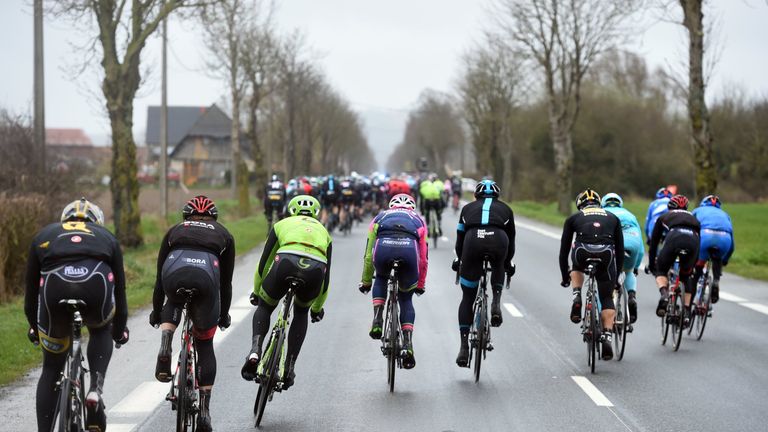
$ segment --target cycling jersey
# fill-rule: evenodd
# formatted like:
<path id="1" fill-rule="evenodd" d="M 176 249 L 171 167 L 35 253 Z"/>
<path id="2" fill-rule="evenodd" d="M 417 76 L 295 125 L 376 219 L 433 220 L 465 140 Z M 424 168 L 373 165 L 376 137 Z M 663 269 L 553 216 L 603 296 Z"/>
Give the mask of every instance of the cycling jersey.
<path id="1" fill-rule="evenodd" d="M 114 332 L 122 333 L 126 324 L 128 312 L 125 291 L 125 279 L 122 253 L 117 240 L 112 233 L 101 225 L 80 221 L 48 224 L 33 238 L 27 261 L 25 304 L 25 314 L 31 328 L 37 328 L 40 285 L 42 273 L 48 273 L 63 268 L 63 277 L 71 278 L 91 273 L 86 266 L 74 265 L 87 260 L 94 260 L 105 263 L 111 270 L 107 272 L 112 279 L 109 284 L 114 284 L 114 296 L 115 312 L 113 324 Z M 112 302 L 112 295 L 104 301 Z M 70 274 L 67 274 L 67 267 L 71 267 Z"/>
<path id="2" fill-rule="evenodd" d="M 699 221 L 687 210 L 671 210 L 660 217 L 655 225 L 651 236 L 649 252 L 649 267 L 657 275 L 665 275 L 673 263 L 680 250 L 685 250 L 689 252 L 681 264 L 681 274 L 688 274 L 696 260 L 698 255 L 700 226 Z M 656 250 L 664 237 L 664 245 L 661 251 Z"/>
<path id="3" fill-rule="evenodd" d="M 262 256 L 258 266 L 254 281 L 254 293 L 261 296 L 262 284 L 275 260 L 276 254 L 286 254 L 309 258 L 326 265 L 324 279 L 321 292 L 312 304 L 312 311 L 319 312 L 322 308 L 328 293 L 332 250 L 331 237 L 321 222 L 311 217 L 303 216 L 292 216 L 278 222 L 274 225 L 267 238 Z"/>
<path id="4" fill-rule="evenodd" d="M 733 237 L 733 228 L 731 218 L 726 212 L 719 208 L 712 206 L 702 206 L 695 209 L 692 214 L 698 219 L 701 225 L 701 245 L 699 253 L 699 259 L 703 261 L 710 259 L 710 251 L 716 248 L 719 252 L 719 256 L 715 257 L 721 259 L 726 265 L 735 249 L 735 243 Z"/>
<path id="5" fill-rule="evenodd" d="M 575 234 L 575 242 L 588 245 L 613 245 L 615 250 L 616 268 L 619 269 L 623 267 L 624 249 L 624 240 L 620 221 L 616 216 L 599 207 L 587 207 L 567 218 L 564 224 L 559 257 L 559 262 L 562 278 L 565 282 L 569 278 L 568 257 Z"/>
<path id="6" fill-rule="evenodd" d="M 453 177 L 450 182 L 451 186 L 452 194 L 457 195 L 461 194 L 462 182 L 460 178 L 458 177 Z"/>
<path id="7" fill-rule="evenodd" d="M 427 251 L 426 225 L 422 218 L 413 211 L 406 209 L 396 208 L 380 212 L 372 221 L 369 228 L 362 279 L 363 284 L 370 284 L 372 280 L 374 271 L 374 259 L 375 251 L 381 247 L 385 249 L 406 248 L 416 250 L 415 261 L 405 264 L 416 269 L 417 279 L 409 283 L 406 287 L 410 287 L 415 281 L 417 288 L 424 288 L 428 264 Z M 379 243 L 380 239 L 391 240 L 390 244 L 386 242 Z M 387 272 L 383 277 L 389 276 Z"/>
<path id="8" fill-rule="evenodd" d="M 420 195 L 423 200 L 441 200 L 441 189 L 438 189 L 434 182 L 427 180 L 423 180 L 419 186 L 419 191 Z"/>
<path id="9" fill-rule="evenodd" d="M 649 245 L 650 243 L 651 235 L 652 235 L 655 224 L 659 217 L 668 211 L 668 203 L 671 199 L 666 197 L 664 198 L 657 199 L 650 203 L 647 214 L 646 221 L 645 230 L 646 238 Z"/>
<path id="10" fill-rule="evenodd" d="M 283 183 L 279 181 L 271 181 L 266 185 L 265 189 L 264 202 L 273 201 L 284 201 L 286 196 L 286 192 L 285 187 Z"/>
<path id="11" fill-rule="evenodd" d="M 625 259 L 623 269 L 625 272 L 638 268 L 642 260 L 644 253 L 644 248 L 642 238 L 642 233 L 637 219 L 629 210 L 619 207 L 606 207 L 605 209 L 619 218 L 623 233 Z"/>
<path id="12" fill-rule="evenodd" d="M 498 228 L 505 233 L 508 238 L 505 262 L 509 262 L 513 258 L 515 250 L 515 232 L 514 216 L 511 208 L 506 204 L 494 198 L 484 198 L 471 202 L 463 207 L 460 214 L 457 229 L 457 237 L 455 247 L 456 256 L 461 260 L 464 247 L 463 246 L 465 236 L 477 229 L 482 228 Z"/>

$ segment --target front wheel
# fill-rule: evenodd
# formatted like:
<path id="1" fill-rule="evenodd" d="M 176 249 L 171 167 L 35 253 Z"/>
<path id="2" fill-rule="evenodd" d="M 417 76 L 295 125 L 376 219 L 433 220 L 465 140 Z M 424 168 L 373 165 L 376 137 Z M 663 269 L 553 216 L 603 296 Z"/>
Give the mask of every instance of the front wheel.
<path id="1" fill-rule="evenodd" d="M 282 348 L 283 338 L 281 334 L 274 334 L 267 345 L 267 353 L 268 357 L 266 374 L 260 378 L 260 383 L 256 401 L 255 409 L 256 419 L 255 426 L 259 427 L 265 410 L 266 404 L 272 393 L 277 382 L 277 378 L 279 371 L 279 364 Z M 274 346 L 270 347 L 273 342 Z"/>

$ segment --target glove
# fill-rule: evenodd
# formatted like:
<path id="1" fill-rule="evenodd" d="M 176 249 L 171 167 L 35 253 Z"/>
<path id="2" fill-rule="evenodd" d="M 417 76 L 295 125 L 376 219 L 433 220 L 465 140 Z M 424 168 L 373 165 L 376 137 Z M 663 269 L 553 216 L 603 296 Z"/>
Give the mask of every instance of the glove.
<path id="1" fill-rule="evenodd" d="M 722 264 L 724 267 L 727 266 L 729 261 L 728 260 L 724 260 L 723 259 Z"/>
<path id="2" fill-rule="evenodd" d="M 322 307 L 321 310 L 317 313 L 311 310 L 310 311 L 311 322 L 314 323 L 318 322 L 322 320 L 324 316 L 324 310 Z"/>
<path id="3" fill-rule="evenodd" d="M 218 321 L 218 325 L 221 330 L 224 330 L 230 327 L 231 323 L 231 316 L 228 314 L 224 315 L 226 316 L 221 316 Z"/>
<path id="4" fill-rule="evenodd" d="M 253 292 L 251 292 L 249 296 L 249 300 L 252 305 L 254 306 L 258 306 L 258 301 L 259 297 Z"/>
<path id="5" fill-rule="evenodd" d="M 126 326 L 123 330 L 119 332 L 115 332 L 114 328 L 113 331 L 113 336 L 112 334 L 113 339 L 117 345 L 125 345 L 129 340 L 129 330 Z"/>
<path id="6" fill-rule="evenodd" d="M 562 280 L 560 284 L 562 287 L 566 287 L 567 288 L 570 284 L 571 280 L 570 276 L 568 276 Z"/>
<path id="7" fill-rule="evenodd" d="M 505 266 L 505 271 L 508 277 L 514 276 L 516 270 L 516 266 L 513 261 L 512 263 L 511 260 L 508 264 L 507 262 Z"/>
<path id="8" fill-rule="evenodd" d="M 414 291 L 416 295 L 420 296 L 424 294 L 425 292 L 425 288 L 423 287 L 416 287 Z"/>
<path id="9" fill-rule="evenodd" d="M 633 271 L 634 275 L 637 276 L 639 272 L 638 269 L 639 268 L 634 268 Z"/>
<path id="10" fill-rule="evenodd" d="M 371 284 L 369 283 L 367 284 L 363 282 L 360 282 L 358 286 L 359 291 L 363 294 L 367 294 L 371 289 Z"/>
<path id="11" fill-rule="evenodd" d="M 161 322 L 161 315 L 159 311 L 157 311 L 153 310 L 150 314 L 149 318 L 149 322 L 152 327 L 158 328 L 158 327 Z"/>
<path id="12" fill-rule="evenodd" d="M 36 346 L 40 345 L 39 344 L 39 336 L 38 329 L 34 327 L 30 327 L 28 332 L 27 335 L 31 343 L 32 343 Z"/>
<path id="13" fill-rule="evenodd" d="M 458 258 L 454 258 L 453 262 L 452 263 L 451 268 L 454 272 L 458 272 L 460 267 L 460 262 Z"/>

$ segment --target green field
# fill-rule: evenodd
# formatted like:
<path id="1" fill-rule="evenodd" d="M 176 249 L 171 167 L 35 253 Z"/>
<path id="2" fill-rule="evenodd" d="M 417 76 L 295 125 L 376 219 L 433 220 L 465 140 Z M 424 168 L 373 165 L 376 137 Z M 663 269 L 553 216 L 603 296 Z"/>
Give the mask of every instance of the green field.
<path id="1" fill-rule="evenodd" d="M 139 248 L 125 251 L 124 260 L 127 283 L 127 296 L 129 309 L 133 311 L 150 303 L 156 276 L 156 261 L 160 243 L 167 228 L 178 221 L 178 216 L 170 217 L 168 222 L 164 223 L 161 218 L 154 216 L 143 216 L 142 223 L 145 245 Z M 4 336 L 0 340 L 0 385 L 8 384 L 19 377 L 31 368 L 39 364 L 41 359 L 40 348 L 33 346 L 26 337 L 28 326 L 23 310 L 23 297 L 0 306 L 0 331 Z M 257 202 L 251 213 L 258 215 L 239 219 L 227 216 L 234 213 L 234 203 L 222 202 L 219 205 L 222 222 L 235 238 L 237 254 L 242 254 L 252 249 L 266 238 L 266 221 L 262 213 L 256 208 Z"/>
<path id="2" fill-rule="evenodd" d="M 731 215 L 733 221 L 736 249 L 726 271 L 746 277 L 763 280 L 768 280 L 768 228 L 764 227 L 768 219 L 768 204 L 727 204 L 722 207 Z M 528 201 L 518 201 L 510 203 L 516 214 L 538 220 L 560 228 L 565 218 L 557 212 L 555 203 L 540 203 Z M 649 202 L 633 200 L 625 203 L 625 207 L 636 215 L 643 228 Z"/>

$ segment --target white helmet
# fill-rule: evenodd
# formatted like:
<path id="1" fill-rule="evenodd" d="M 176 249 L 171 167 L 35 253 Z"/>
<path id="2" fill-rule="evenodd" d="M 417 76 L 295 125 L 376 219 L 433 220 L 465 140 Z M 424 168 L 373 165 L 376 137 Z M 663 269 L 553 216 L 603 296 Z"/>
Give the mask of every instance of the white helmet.
<path id="1" fill-rule="evenodd" d="M 396 208 L 407 208 L 411 210 L 415 210 L 416 206 L 415 199 L 407 194 L 397 194 L 390 200 L 389 205 L 389 209 Z"/>
<path id="2" fill-rule="evenodd" d="M 87 221 L 101 225 L 104 225 L 104 215 L 101 209 L 97 206 L 84 198 L 79 199 L 81 200 L 76 200 L 67 205 L 63 210 L 60 218 L 61 222 L 64 222 L 77 219 Z"/>

